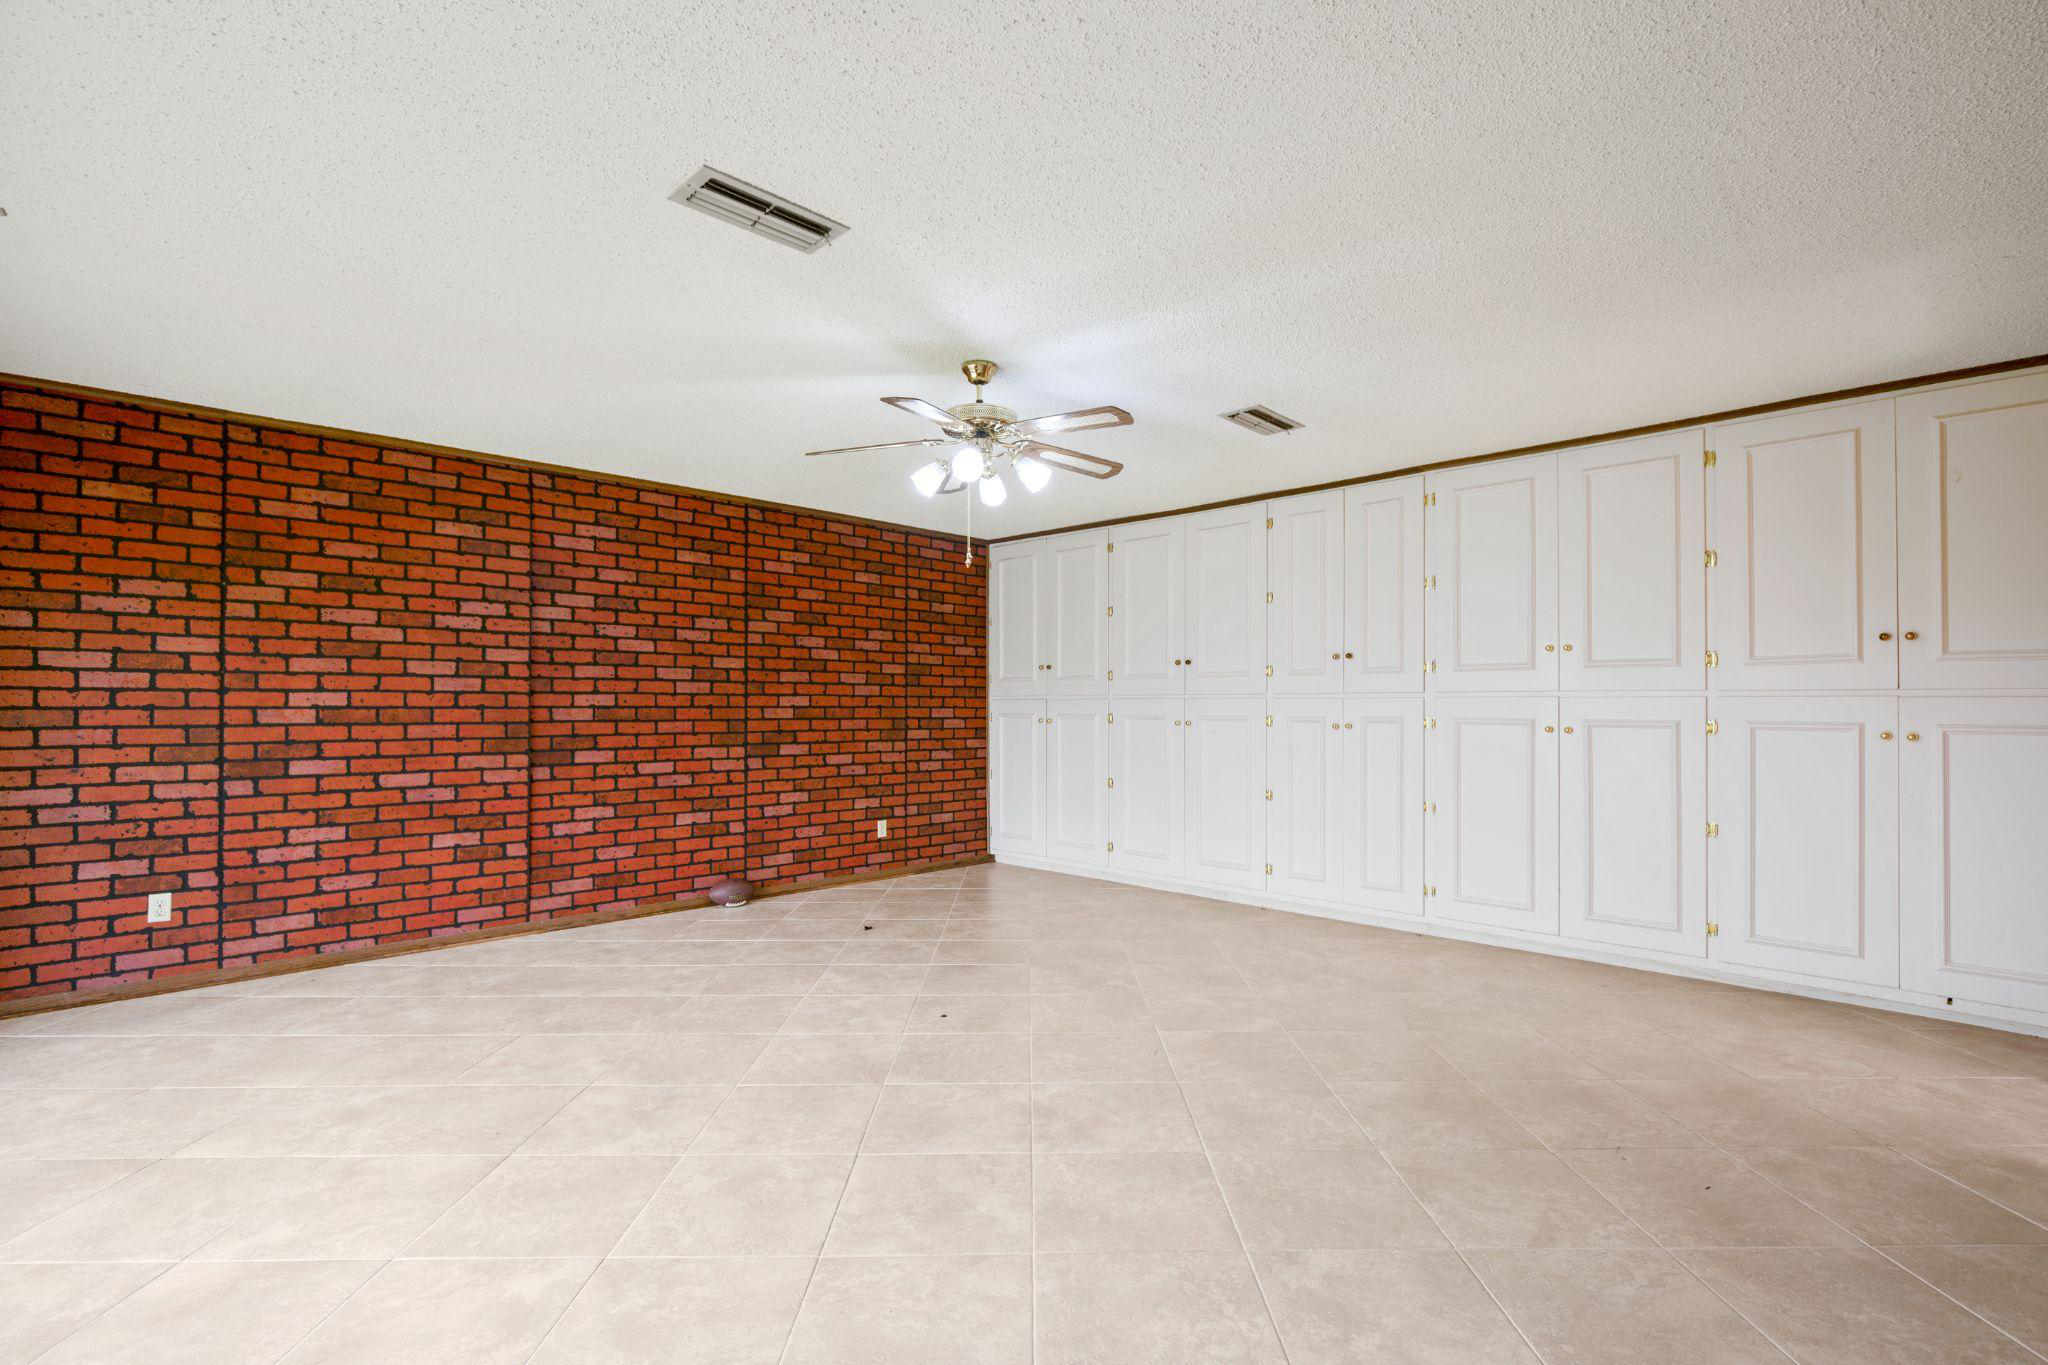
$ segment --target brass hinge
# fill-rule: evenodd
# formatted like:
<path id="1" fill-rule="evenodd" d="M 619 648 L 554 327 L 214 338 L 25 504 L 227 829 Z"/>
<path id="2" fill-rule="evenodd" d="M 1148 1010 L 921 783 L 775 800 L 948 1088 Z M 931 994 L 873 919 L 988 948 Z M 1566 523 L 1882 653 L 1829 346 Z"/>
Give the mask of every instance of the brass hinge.
<path id="1" fill-rule="evenodd" d="M 1267 665 L 1265 669 L 1265 676 L 1270 677 L 1274 676 L 1274 669 L 1272 665 Z"/>
<path id="2" fill-rule="evenodd" d="M 1437 580 L 1436 575 L 1432 574 L 1425 577 L 1423 585 L 1425 590 L 1434 590 L 1437 585 Z"/>
<path id="3" fill-rule="evenodd" d="M 1265 725 L 1269 728 L 1273 726 L 1274 722 L 1274 717 L 1270 715 L 1265 716 Z"/>
<path id="4" fill-rule="evenodd" d="M 1268 517 L 1265 521 L 1265 525 L 1266 529 L 1274 529 L 1275 525 L 1274 518 Z"/>
<path id="5" fill-rule="evenodd" d="M 1719 831 L 1718 823 L 1709 821 L 1706 825 L 1706 837 L 1710 838 L 1714 838 L 1718 837 Z"/>
<path id="6" fill-rule="evenodd" d="M 1423 501 L 1423 505 L 1428 506 L 1434 506 L 1437 502 L 1437 493 L 1432 491 L 1424 494 Z"/>
<path id="7" fill-rule="evenodd" d="M 1274 798 L 1274 794 L 1271 788 L 1265 791 L 1265 800 L 1271 802 Z"/>
<path id="8" fill-rule="evenodd" d="M 1718 651 L 1708 650 L 1705 655 L 1705 662 L 1707 667 L 1711 668 L 1718 667 L 1719 664 Z"/>
<path id="9" fill-rule="evenodd" d="M 1704 552 L 1704 563 L 1707 568 L 1717 567 L 1718 557 L 1717 551 L 1709 549 Z"/>
<path id="10" fill-rule="evenodd" d="M 1436 803 L 1425 800 L 1422 804 L 1422 810 L 1424 814 L 1434 813 L 1437 808 Z"/>
<path id="11" fill-rule="evenodd" d="M 1106 844 L 1106 851 L 1111 852 L 1115 851 L 1113 841 Z"/>
<path id="12" fill-rule="evenodd" d="M 1437 728 L 1437 722 L 1435 718 L 1424 718 L 1423 725 L 1423 729 L 1432 729 Z"/>
<path id="13" fill-rule="evenodd" d="M 1717 734 L 1719 729 L 1717 720 L 1710 719 L 1706 722 L 1705 733 L 1710 736 Z"/>
<path id="14" fill-rule="evenodd" d="M 1114 713 L 1108 713 L 1106 719 L 1106 723 L 1110 724 L 1114 723 Z"/>
<path id="15" fill-rule="evenodd" d="M 1717 464 L 1717 456 L 1715 451 L 1710 449 L 1703 452 L 1703 466 L 1707 468 L 1714 468 Z"/>
<path id="16" fill-rule="evenodd" d="M 1437 895 L 1437 888 L 1433 885 L 1425 885 L 1422 889 L 1422 894 L 1427 897 L 1433 897 Z"/>
<path id="17" fill-rule="evenodd" d="M 1433 659 L 1426 661 L 1423 672 L 1428 673 L 1434 673 L 1438 671 L 1437 661 Z"/>
<path id="18" fill-rule="evenodd" d="M 1113 605 L 1106 608 L 1106 615 L 1113 618 L 1114 613 L 1114 609 Z"/>
<path id="19" fill-rule="evenodd" d="M 1706 927 L 1706 935 L 1710 938 L 1719 936 L 1720 928 L 1718 922 L 1709 922 Z"/>
<path id="20" fill-rule="evenodd" d="M 1106 547 L 1106 552 L 1113 554 L 1115 549 L 1115 545 L 1114 542 L 1109 542 Z"/>
<path id="21" fill-rule="evenodd" d="M 1112 776 L 1106 780 L 1106 786 L 1112 790 L 1114 787 L 1114 780 Z"/>
<path id="22" fill-rule="evenodd" d="M 1265 873 L 1268 875 L 1272 875 L 1274 870 L 1272 864 L 1268 863 L 1265 866 Z"/>
<path id="23" fill-rule="evenodd" d="M 1266 593 L 1265 599 L 1268 604 L 1275 602 L 1275 595 L 1270 591 Z"/>
<path id="24" fill-rule="evenodd" d="M 1106 680 L 1110 681 L 1114 681 L 1114 670 L 1112 669 L 1106 671 Z"/>

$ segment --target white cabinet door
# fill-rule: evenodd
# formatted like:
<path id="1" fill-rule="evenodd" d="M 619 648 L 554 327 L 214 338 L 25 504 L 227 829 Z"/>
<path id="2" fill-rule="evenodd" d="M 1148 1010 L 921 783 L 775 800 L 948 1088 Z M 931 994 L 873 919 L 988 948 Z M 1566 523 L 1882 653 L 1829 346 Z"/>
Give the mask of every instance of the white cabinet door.
<path id="1" fill-rule="evenodd" d="M 1186 660 L 1187 690 L 1190 695 L 1264 694 L 1266 649 L 1266 510 L 1263 502 L 1191 515 L 1185 519 L 1187 616 Z"/>
<path id="2" fill-rule="evenodd" d="M 1703 431 L 1695 429 L 1563 452 L 1558 457 L 1558 572 L 1560 685 L 1565 691 L 1696 691 L 1705 688 L 1705 536 Z"/>
<path id="3" fill-rule="evenodd" d="M 1906 688 L 2048 688 L 2048 466 L 2048 375 L 2036 374 L 1898 398 L 1901 685 Z"/>
<path id="4" fill-rule="evenodd" d="M 1107 532 L 1098 529 L 1056 537 L 1045 542 L 1050 622 L 1047 632 L 1048 694 L 1058 696 L 1105 696 L 1108 656 Z"/>
<path id="5" fill-rule="evenodd" d="M 1044 632 L 1046 559 L 1044 542 L 1028 541 L 994 545 L 989 551 L 989 595 L 990 629 L 988 648 L 991 694 L 997 697 L 1037 697 L 1046 694 L 1046 641 Z"/>
<path id="6" fill-rule="evenodd" d="M 1107 709 L 1103 700 L 1054 699 L 1046 705 L 1045 857 L 1099 867 L 1107 862 L 1108 796 Z"/>
<path id="7" fill-rule="evenodd" d="M 1427 476 L 1434 500 L 1427 541 L 1436 588 L 1431 592 L 1430 645 L 1438 689 L 1466 691 L 1554 691 L 1558 685 L 1556 617 L 1556 461 L 1552 455 L 1455 469 Z"/>
<path id="8" fill-rule="evenodd" d="M 1341 698 L 1278 698 L 1271 703 L 1273 724 L 1266 732 L 1271 802 L 1268 823 L 1272 871 L 1269 889 L 1278 894 L 1334 903 L 1344 900 L 1344 851 L 1340 835 L 1341 779 L 1344 703 Z"/>
<path id="9" fill-rule="evenodd" d="M 1180 695 L 1184 690 L 1185 590 L 1184 521 L 1177 517 L 1131 524 L 1111 531 L 1108 558 L 1110 590 L 1111 694 L 1118 696 Z"/>
<path id="10" fill-rule="evenodd" d="M 1886 400 L 1790 413 L 1714 428 L 1708 436 L 1718 464 L 1707 474 L 1713 519 L 1710 544 L 1719 556 L 1713 579 L 1710 648 L 1718 654 L 1717 688 L 1839 691 L 1896 688 L 1898 680 L 1894 523 L 1894 405 Z"/>
<path id="11" fill-rule="evenodd" d="M 2048 1011 L 2048 843 L 2040 832 L 2041 814 L 2048 809 L 2048 699 L 1928 698 L 1906 698 L 1902 704 L 1901 786 L 1902 986 L 1949 998 Z"/>
<path id="12" fill-rule="evenodd" d="M 997 698 L 989 704 L 990 852 L 1042 856 L 1045 851 L 1044 809 L 1045 779 L 1045 711 L 1041 702 Z"/>
<path id="13" fill-rule="evenodd" d="M 1431 806 L 1426 877 L 1430 890 L 1427 914 L 1452 921 L 1549 934 L 1558 932 L 1558 702 L 1552 698 L 1437 697 L 1426 702 L 1433 725 L 1427 729 L 1425 780 Z"/>
<path id="14" fill-rule="evenodd" d="M 1186 762 L 1184 704 L 1179 698 L 1129 698 L 1112 704 L 1108 727 L 1110 779 L 1109 867 L 1118 871 L 1155 877 L 1178 878 L 1184 873 Z"/>
<path id="15" fill-rule="evenodd" d="M 1719 828 L 1712 845 L 1711 896 L 1719 931 L 1710 952 L 1716 961 L 1785 970 L 1815 977 L 1888 986 L 1898 985 L 1898 703 L 1890 697 L 1741 698 L 1716 698 L 1709 817 Z"/>
<path id="16" fill-rule="evenodd" d="M 1189 699 L 1186 703 L 1187 794 L 1186 799 L 1186 879 L 1211 886 L 1258 889 L 1266 886 L 1266 701 L 1261 698 Z"/>
<path id="17" fill-rule="evenodd" d="M 1602 943 L 1702 956 L 1706 953 L 1706 772 L 1705 701 L 1696 697 L 1567 696 L 1560 703 L 1560 873 L 1561 931 L 1565 936 Z"/>
<path id="18" fill-rule="evenodd" d="M 1281 694 L 1341 692 L 1344 680 L 1344 499 L 1342 491 L 1333 490 L 1274 501 L 1267 505 L 1273 526 L 1269 538 L 1269 661 L 1273 670 L 1271 691 Z"/>
<path id="19" fill-rule="evenodd" d="M 1342 901 L 1365 910 L 1420 917 L 1424 912 L 1423 883 L 1424 782 L 1423 775 L 1424 700 L 1420 697 L 1352 697 L 1345 702 L 1340 763 L 1337 838 L 1344 874 Z"/>
<path id="20" fill-rule="evenodd" d="M 1358 693 L 1416 693 L 1422 691 L 1424 651 L 1423 610 L 1424 540 L 1423 479 L 1420 475 L 1359 485 L 1345 491 L 1345 689 Z"/>

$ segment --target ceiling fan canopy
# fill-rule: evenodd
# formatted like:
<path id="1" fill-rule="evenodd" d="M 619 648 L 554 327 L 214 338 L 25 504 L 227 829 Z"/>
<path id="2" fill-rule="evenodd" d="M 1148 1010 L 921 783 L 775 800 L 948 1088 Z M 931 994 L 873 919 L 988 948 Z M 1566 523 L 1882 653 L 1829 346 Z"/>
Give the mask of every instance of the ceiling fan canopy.
<path id="1" fill-rule="evenodd" d="M 937 425 L 945 434 L 920 439 L 806 452 L 807 457 L 923 447 L 943 452 L 911 475 L 914 486 L 926 497 L 960 492 L 973 485 L 984 505 L 999 506 L 1008 496 L 1002 473 L 1007 467 L 1028 491 L 1042 491 L 1055 469 L 1105 480 L 1122 471 L 1122 463 L 1042 441 L 1045 435 L 1131 425 L 1132 415 L 1117 406 L 1102 406 L 1020 420 L 1013 409 L 982 401 L 982 389 L 996 377 L 997 363 L 984 359 L 967 359 L 960 370 L 977 392 L 974 401 L 943 407 L 916 397 L 888 396 L 880 401 Z"/>

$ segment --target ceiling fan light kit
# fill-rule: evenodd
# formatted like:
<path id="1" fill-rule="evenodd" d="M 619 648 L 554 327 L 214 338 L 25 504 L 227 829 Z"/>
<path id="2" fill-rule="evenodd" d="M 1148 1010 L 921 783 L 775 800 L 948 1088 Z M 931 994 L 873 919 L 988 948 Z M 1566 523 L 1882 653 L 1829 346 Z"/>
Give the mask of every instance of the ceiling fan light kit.
<path id="1" fill-rule="evenodd" d="M 964 360 L 960 370 L 975 390 L 975 401 L 944 407 L 913 397 L 885 396 L 881 401 L 940 426 L 945 436 L 806 452 L 807 456 L 918 448 L 940 448 L 939 456 L 911 472 L 914 489 L 925 498 L 976 488 L 978 501 L 991 508 L 1003 505 L 1009 493 L 1002 473 L 1007 466 L 1027 492 L 1036 494 L 1047 487 L 1056 469 L 1100 479 L 1112 478 L 1124 468 L 1119 462 L 1039 441 L 1040 435 L 1131 425 L 1131 415 L 1120 407 L 1104 406 L 1020 420 L 1013 409 L 982 401 L 982 389 L 996 377 L 997 363 L 979 358 Z"/>

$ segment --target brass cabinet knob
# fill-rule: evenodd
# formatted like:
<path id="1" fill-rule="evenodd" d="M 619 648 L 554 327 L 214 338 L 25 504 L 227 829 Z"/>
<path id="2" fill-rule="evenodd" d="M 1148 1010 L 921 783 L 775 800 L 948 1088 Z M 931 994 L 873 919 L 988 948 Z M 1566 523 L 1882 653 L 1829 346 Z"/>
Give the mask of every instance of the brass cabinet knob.
<path id="1" fill-rule="evenodd" d="M 1889 730 L 1884 730 L 1880 732 L 1879 738 L 1883 741 L 1890 741 L 1893 737 L 1893 732 Z"/>
<path id="2" fill-rule="evenodd" d="M 1340 724 L 1336 722 L 1332 722 L 1330 728 L 1334 731 L 1340 729 Z"/>
<path id="3" fill-rule="evenodd" d="M 1338 660 L 1342 656 L 1337 652 L 1332 652 L 1330 656 L 1333 660 Z"/>
<path id="4" fill-rule="evenodd" d="M 1545 643 L 1544 648 L 1545 652 L 1555 652 L 1556 646 L 1551 643 Z"/>
<path id="5" fill-rule="evenodd" d="M 1905 739 L 1910 742 L 1916 742 L 1920 739 L 1920 735 L 1916 732 L 1906 732 Z"/>
<path id="6" fill-rule="evenodd" d="M 1554 733 L 1555 727 L 1551 725 L 1546 725 L 1543 727 L 1545 733 Z"/>
<path id="7" fill-rule="evenodd" d="M 1881 631 L 1878 635 L 1878 639 L 1883 642 L 1889 642 L 1892 638 L 1890 631 Z"/>
<path id="8" fill-rule="evenodd" d="M 1568 734 L 1574 733 L 1574 727 L 1567 725 L 1563 727 L 1563 733 Z"/>
<path id="9" fill-rule="evenodd" d="M 1345 651 L 1343 654 L 1344 659 L 1351 660 L 1354 656 L 1353 651 Z"/>
<path id="10" fill-rule="evenodd" d="M 1572 652 L 1574 647 L 1571 643 L 1566 643 L 1562 645 L 1562 650 L 1565 652 Z"/>
<path id="11" fill-rule="evenodd" d="M 1917 631 L 1908 630 L 1903 633 L 1903 638 L 1908 641 L 1917 639 Z"/>
<path id="12" fill-rule="evenodd" d="M 1353 724 L 1350 722 L 1345 722 L 1343 726 L 1344 730 L 1349 730 L 1353 728 Z"/>

